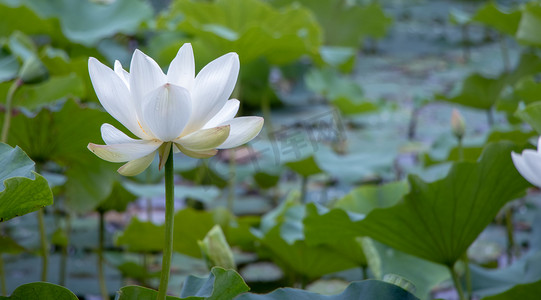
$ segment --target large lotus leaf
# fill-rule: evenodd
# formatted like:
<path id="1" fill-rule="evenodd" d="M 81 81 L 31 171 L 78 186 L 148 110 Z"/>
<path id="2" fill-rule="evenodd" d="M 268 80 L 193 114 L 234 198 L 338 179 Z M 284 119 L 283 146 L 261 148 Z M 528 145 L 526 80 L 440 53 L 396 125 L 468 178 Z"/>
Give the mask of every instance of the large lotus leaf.
<path id="1" fill-rule="evenodd" d="M 118 33 L 130 34 L 134 34 L 142 21 L 149 19 L 152 15 L 152 10 L 150 6 L 147 2 L 140 0 L 117 0 L 105 5 L 90 1 L 50 0 L 45 1 L 24 1 L 26 6 L 30 7 L 39 15 L 43 17 L 54 17 L 60 20 L 62 30 L 65 36 L 74 42 L 87 46 L 94 46 L 103 38 L 111 37 Z"/>
<path id="2" fill-rule="evenodd" d="M 485 149 L 479 161 L 455 163 L 446 178 L 428 184 L 415 175 L 410 175 L 409 180 L 411 189 L 402 202 L 388 208 L 372 210 L 363 220 L 361 215 L 346 212 L 340 209 L 327 210 L 308 204 L 304 221 L 306 238 L 311 238 L 315 235 L 320 235 L 319 239 L 341 239 L 364 235 L 369 236 L 398 250 L 441 264 L 452 265 L 458 260 L 483 229 L 488 225 L 505 203 L 517 197 L 524 191 L 528 184 L 517 172 L 511 160 L 510 151 L 517 150 L 510 142 L 490 143 Z"/>
<path id="3" fill-rule="evenodd" d="M 7 55 L 4 53 L 0 52 L 0 83 L 6 81 L 8 81 L 16 77 L 17 73 L 19 69 L 19 63 L 15 57 L 11 55 Z"/>
<path id="4" fill-rule="evenodd" d="M 0 299 L 9 300 L 79 300 L 71 291 L 64 287 L 55 284 L 44 282 L 35 282 L 22 285 L 16 288 L 13 292 L 10 297 L 0 297 Z"/>
<path id="5" fill-rule="evenodd" d="M 239 274 L 233 270 L 228 270 L 218 267 L 213 267 L 211 273 L 206 277 L 200 278 L 202 277 L 189 276 L 184 283 L 179 297 L 189 297 L 194 300 L 201 299 L 215 300 L 222 299 L 232 299 L 242 293 L 246 292 L 250 289 Z"/>
<path id="6" fill-rule="evenodd" d="M 516 35 L 517 40 L 522 43 L 539 47 L 541 44 L 541 37 L 538 33 L 538 30 L 541 25 L 541 4 L 534 2 L 529 2 L 522 7 L 522 15 Z"/>
<path id="7" fill-rule="evenodd" d="M 533 283 L 528 284 L 524 284 L 518 285 L 507 291 L 503 293 L 496 295 L 483 298 L 481 300 L 507 300 L 511 299 L 532 300 L 537 300 L 539 297 L 539 291 L 541 291 L 541 280 Z"/>
<path id="8" fill-rule="evenodd" d="M 13 31 L 17 30 L 29 35 L 46 35 L 54 41 L 65 41 L 65 37 L 62 34 L 58 20 L 51 18 L 43 18 L 30 8 L 19 4 L 18 1 L 10 1 L 2 0 L 0 3 L 0 36 L 9 36 Z"/>
<path id="9" fill-rule="evenodd" d="M 394 205 L 409 191 L 409 187 L 407 183 L 403 181 L 398 181 L 385 184 L 380 186 L 376 185 L 364 185 L 354 189 L 344 197 L 335 202 L 334 207 L 361 214 L 367 214 L 377 208 L 386 208 Z"/>
<path id="10" fill-rule="evenodd" d="M 477 73 L 469 76 L 465 79 L 459 92 L 454 96 L 448 97 L 441 95 L 437 95 L 436 99 L 443 100 L 471 107 L 483 109 L 490 109 L 496 102 L 499 99 L 505 84 L 505 80 L 502 78 L 490 78 Z"/>
<path id="11" fill-rule="evenodd" d="M 308 8 L 313 12 L 324 31 L 324 45 L 347 46 L 355 48 L 361 45 L 364 38 L 369 37 L 380 39 L 385 36 L 392 22 L 392 18 L 385 14 L 381 6 L 378 2 L 373 2 L 365 6 L 354 4 L 345 1 L 339 2 L 332 0 L 321 0 L 317 1 L 307 0 L 274 0 L 273 3 L 278 6 L 295 2 L 299 3 Z"/>
<path id="12" fill-rule="evenodd" d="M 21 107 L 30 110 L 34 110 L 43 106 L 64 100 L 68 98 L 82 98 L 85 94 L 85 89 L 83 81 L 76 74 L 73 73 L 61 76 L 54 76 L 43 82 L 30 85 L 23 85 L 17 92 L 14 97 L 12 106 Z M 0 86 L 0 90 L 4 90 L 8 88 L 7 84 Z M 5 101 L 5 98 L 0 101 Z"/>
<path id="13" fill-rule="evenodd" d="M 0 187 L 0 222 L 35 211 L 43 207 L 53 203 L 53 199 L 51 190 L 45 178 L 34 172 L 34 162 L 18 147 L 13 148 L 6 144 L 0 143 L 0 164 L 3 168 L 0 172 L 0 181 L 2 184 Z"/>
<path id="14" fill-rule="evenodd" d="M 312 246 L 308 245 L 306 241 L 300 240 L 296 240 L 291 243 L 287 242 L 282 235 L 280 228 L 282 226 L 276 226 L 268 232 L 265 235 L 260 241 L 266 250 L 270 251 L 272 259 L 278 264 L 282 266 L 284 270 L 293 272 L 314 279 L 327 274 L 356 267 L 358 266 L 358 263 L 333 250 L 329 245 L 322 245 Z"/>
<path id="15" fill-rule="evenodd" d="M 521 19 L 521 11 L 515 10 L 508 12 L 503 11 L 497 4 L 493 2 L 489 2 L 480 8 L 473 17 L 472 20 L 482 23 L 487 26 L 491 27 L 505 34 L 509 35 L 514 36 L 519 26 L 519 23 Z"/>
<path id="16" fill-rule="evenodd" d="M 268 294 L 260 294 L 246 293 L 239 296 L 234 300 L 370 300 L 374 299 L 383 300 L 410 300 L 419 299 L 412 294 L 398 286 L 393 284 L 375 280 L 365 280 L 367 281 L 354 282 L 349 285 L 344 292 L 336 295 L 322 295 L 298 289 L 288 288 L 280 288 Z"/>
<path id="17" fill-rule="evenodd" d="M 526 105 L 537 101 L 541 101 L 541 84 L 537 82 L 532 78 L 525 78 L 516 84 L 513 92 L 520 98 L 520 101 L 523 101 Z"/>
<path id="18" fill-rule="evenodd" d="M 175 213 L 174 220 L 174 250 L 180 253 L 199 258 L 201 257 L 201 252 L 197 241 L 202 240 L 211 228 L 217 223 L 218 211 L 214 212 L 198 211 L 190 208 L 186 208 Z M 133 219 L 123 232 L 118 234 L 116 238 L 116 244 L 120 246 L 124 246 L 130 251 L 150 252 L 163 250 L 164 240 L 165 235 L 164 230 L 164 225 L 157 225 L 150 222 L 144 222 L 137 219 Z M 192 225 L 197 223 L 197 227 Z"/>
<path id="19" fill-rule="evenodd" d="M 541 134 L 541 101 L 537 102 L 534 102 L 528 105 L 523 109 L 515 113 L 516 116 L 530 125 L 535 130 L 539 133 Z"/>
<path id="20" fill-rule="evenodd" d="M 156 290 L 140 286 L 136 286 L 125 286 L 121 288 L 117 293 L 115 300 L 156 300 L 158 293 Z M 165 300 L 180 300 L 181 298 L 170 296 L 166 296 Z"/>
<path id="21" fill-rule="evenodd" d="M 0 255 L 3 253 L 14 254 L 18 254 L 26 251 L 26 249 L 20 245 L 14 240 L 11 237 L 3 235 L 0 235 Z"/>
<path id="22" fill-rule="evenodd" d="M 136 200 L 137 196 L 128 191 L 121 183 L 116 181 L 109 196 L 104 200 L 102 202 L 97 209 L 102 212 L 113 210 L 120 212 L 122 212 L 126 210 L 128 204 Z"/>
<path id="23" fill-rule="evenodd" d="M 124 247 L 129 251 L 138 252 L 147 252 L 162 251 L 164 247 L 164 243 L 165 233 L 162 225 L 157 225 L 151 222 L 140 221 L 136 218 L 133 218 L 126 228 L 121 232 L 116 235 L 115 244 Z"/>
<path id="24" fill-rule="evenodd" d="M 322 172 L 322 171 L 319 167 L 314 159 L 312 155 L 298 161 L 291 161 L 286 163 L 286 166 L 290 168 L 297 173 L 305 177 L 317 174 Z"/>
<path id="25" fill-rule="evenodd" d="M 184 186 L 176 185 L 174 191 L 176 198 L 191 198 L 196 199 L 205 203 L 210 204 L 214 200 L 218 198 L 220 194 L 220 190 L 218 188 L 210 186 Z M 139 184 L 127 181 L 122 184 L 128 191 L 140 197 L 150 197 L 163 196 L 165 195 L 165 191 L 163 183 L 155 184 Z"/>
<path id="26" fill-rule="evenodd" d="M 211 58 L 230 51 L 238 52 L 242 62 L 247 63 L 260 57 L 264 57 L 274 64 L 283 64 L 294 60 L 305 54 L 316 53 L 321 42 L 320 29 L 316 21 L 307 9 L 297 6 L 292 6 L 281 10 L 275 9 L 263 1 L 257 0 L 218 0 L 210 3 L 198 1 L 188 1 L 181 0 L 173 2 L 169 15 L 165 18 L 170 22 L 178 20 L 179 12 L 184 17 L 178 28 L 194 36 L 194 46 L 196 53 L 207 54 L 206 59 L 198 59 L 199 62 L 204 62 Z"/>
<path id="27" fill-rule="evenodd" d="M 457 261 L 486 226 L 491 222 L 503 205 L 523 193 L 528 184 L 516 170 L 511 160 L 510 152 L 517 149 L 509 142 L 501 142 L 487 145 L 478 163 L 467 162 L 455 163 L 445 179 L 427 183 L 413 175 L 409 177 L 411 192 L 405 196 L 404 201 L 390 208 L 375 210 L 359 223 L 360 232 L 397 249 L 431 261 L 451 266 Z"/>
<path id="28" fill-rule="evenodd" d="M 415 286 L 415 290 L 413 294 L 421 299 L 430 299 L 430 293 L 433 288 L 450 277 L 448 269 L 440 265 L 399 251 L 369 238 L 363 238 L 363 246 L 368 250 L 365 250 L 368 260 L 368 264 L 376 279 L 380 279 L 388 274 L 392 274 L 400 276 L 406 279 Z"/>

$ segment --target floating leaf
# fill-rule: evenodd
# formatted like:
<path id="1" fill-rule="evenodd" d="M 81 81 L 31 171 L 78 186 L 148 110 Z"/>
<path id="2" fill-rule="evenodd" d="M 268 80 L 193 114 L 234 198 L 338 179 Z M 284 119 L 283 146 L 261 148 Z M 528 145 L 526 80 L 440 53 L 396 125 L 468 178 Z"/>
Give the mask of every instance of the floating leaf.
<path id="1" fill-rule="evenodd" d="M 10 297 L 0 297 L 0 299 L 11 300 L 79 300 L 71 291 L 64 287 L 54 284 L 43 282 L 35 282 L 22 285 L 16 288 L 13 292 Z"/>
<path id="2" fill-rule="evenodd" d="M 186 280 L 180 294 L 181 297 L 189 297 L 194 300 L 199 299 L 215 300 L 222 299 L 234 299 L 236 296 L 249 290 L 249 288 L 239 274 L 233 270 L 228 270 L 218 267 L 213 267 L 211 272 L 207 277 L 199 278 L 201 277 L 189 276 Z"/>
<path id="3" fill-rule="evenodd" d="M 327 296 L 329 295 L 321 295 L 303 290 L 290 288 L 280 288 L 268 294 L 259 295 L 257 294 L 247 293 L 239 296 L 234 300 L 292 300 L 296 299 L 325 300 L 341 300 L 345 299 L 350 300 L 367 300 L 371 299 L 386 300 L 413 300 L 418 298 L 402 288 L 392 284 L 381 281 L 373 280 L 366 280 L 368 281 L 355 282 L 351 283 L 342 294 Z"/>
<path id="4" fill-rule="evenodd" d="M 403 181 L 398 181 L 385 184 L 380 186 L 376 185 L 364 185 L 356 188 L 335 203 L 334 207 L 361 214 L 367 214 L 377 208 L 386 208 L 394 205 L 409 191 L 409 187 L 407 183 Z"/>
<path id="5" fill-rule="evenodd" d="M 2 165 L 2 170 L 0 173 L 0 182 L 2 182 L 0 193 L 0 222 L 35 211 L 53 203 L 53 198 L 51 190 L 45 178 L 34 171 L 34 162 L 18 147 L 13 148 L 6 144 L 0 143 L 0 165 Z"/>
<path id="6" fill-rule="evenodd" d="M 503 11 L 497 4 L 493 2 L 489 2 L 480 8 L 478 10 L 471 20 L 473 20 L 495 29 L 507 35 L 514 36 L 517 31 L 521 17 L 521 12 L 517 10 L 513 10 L 509 12 Z"/>

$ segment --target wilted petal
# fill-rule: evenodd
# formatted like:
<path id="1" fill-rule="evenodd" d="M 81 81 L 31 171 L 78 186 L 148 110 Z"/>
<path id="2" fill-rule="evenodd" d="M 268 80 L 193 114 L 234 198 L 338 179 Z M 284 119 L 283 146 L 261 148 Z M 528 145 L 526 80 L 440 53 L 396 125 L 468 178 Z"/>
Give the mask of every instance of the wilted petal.
<path id="1" fill-rule="evenodd" d="M 102 137 L 104 141 L 107 145 L 115 144 L 130 143 L 137 142 L 137 140 L 131 138 L 113 126 L 107 123 L 106 123 L 101 126 L 101 131 Z"/>
<path id="2" fill-rule="evenodd" d="M 238 111 L 240 104 L 239 100 L 235 99 L 232 99 L 227 101 L 220 111 L 210 120 L 203 126 L 203 129 L 215 127 L 219 126 L 221 124 L 234 118 Z"/>
<path id="3" fill-rule="evenodd" d="M 182 152 L 182 148 L 195 152 L 210 150 L 214 149 L 223 143 L 227 138 L 229 134 L 230 130 L 229 125 L 222 126 L 208 129 L 202 129 L 174 141 L 181 146 L 179 148 Z"/>
<path id="4" fill-rule="evenodd" d="M 114 66 L 114 70 L 117 75 L 121 78 L 128 89 L 130 88 L 129 83 L 129 77 L 130 77 L 129 73 L 125 70 L 124 69 L 121 64 L 120 61 L 116 60 L 115 60 Z"/>
<path id="5" fill-rule="evenodd" d="M 170 84 L 166 84 L 151 92 L 146 96 L 143 114 L 144 121 L 153 134 L 159 139 L 163 141 L 171 141 L 177 138 L 182 132 L 189 119 L 191 111 L 191 102 L 189 92 L 184 88 Z"/>
<path id="6" fill-rule="evenodd" d="M 121 123 L 129 130 L 140 138 L 146 137 L 145 133 L 141 129 L 137 122 L 136 112 L 133 100 L 127 87 L 119 76 L 112 70 L 108 67 L 104 65 L 94 58 L 89 58 L 89 72 L 92 83 L 100 102 L 107 112 Z"/>
<path id="7" fill-rule="evenodd" d="M 187 43 L 181 47 L 176 56 L 171 63 L 168 70 L 167 77 L 168 82 L 185 88 L 188 90 L 192 89 L 195 78 L 195 65 L 193 52 L 191 44 Z"/>
<path id="8" fill-rule="evenodd" d="M 187 127 L 188 133 L 199 129 L 209 121 L 224 105 L 234 89 L 237 79 L 239 71 L 239 61 L 237 53 L 229 53 L 218 58 L 207 65 L 200 71 L 195 79 L 194 87 L 191 92 L 193 107 L 193 112 L 189 123 Z"/>
<path id="9" fill-rule="evenodd" d="M 130 161 L 119 168 L 118 171 L 121 175 L 128 176 L 134 176 L 139 174 L 145 170 L 152 162 L 156 153 L 153 152 L 149 154 L 138 159 L 137 159 Z"/>
<path id="10" fill-rule="evenodd" d="M 101 158 L 108 161 L 113 162 L 124 162 L 134 160 L 142 157 L 148 155 L 158 149 L 162 142 L 154 141 L 138 141 L 133 143 L 128 143 L 108 145 L 99 145 L 91 143 L 88 144 L 88 149 Z"/>
<path id="11" fill-rule="evenodd" d="M 239 146 L 248 142 L 258 135 L 262 128 L 264 121 L 262 117 L 251 116 L 253 117 L 242 117 L 236 118 L 222 124 L 223 125 L 227 124 L 231 126 L 229 137 L 217 149 L 224 149 L 233 148 Z"/>

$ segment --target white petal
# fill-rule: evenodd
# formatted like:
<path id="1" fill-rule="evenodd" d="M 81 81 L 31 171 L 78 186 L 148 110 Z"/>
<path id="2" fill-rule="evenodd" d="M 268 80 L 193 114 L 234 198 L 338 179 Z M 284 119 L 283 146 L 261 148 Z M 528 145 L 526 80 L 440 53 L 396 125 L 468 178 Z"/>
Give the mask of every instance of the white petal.
<path id="1" fill-rule="evenodd" d="M 143 112 L 144 121 L 155 136 L 162 141 L 171 141 L 177 138 L 182 132 L 189 119 L 191 111 L 191 102 L 189 92 L 184 88 L 170 84 L 165 84 L 147 95 Z"/>
<path id="2" fill-rule="evenodd" d="M 179 148 L 182 152 L 182 148 L 192 151 L 197 152 L 211 150 L 222 144 L 226 140 L 229 135 L 230 129 L 229 125 L 222 126 L 208 129 L 202 129 L 192 133 L 174 141 L 181 146 Z"/>
<path id="3" fill-rule="evenodd" d="M 195 65 L 193 52 L 191 44 L 187 43 L 181 47 L 176 56 L 171 63 L 168 70 L 167 77 L 167 82 L 186 88 L 187 90 L 191 90 L 193 86 L 195 78 Z"/>
<path id="4" fill-rule="evenodd" d="M 145 170 L 152 162 L 156 153 L 153 152 L 148 155 L 142 157 L 138 159 L 130 161 L 119 168 L 118 171 L 121 175 L 128 176 L 134 176 L 139 174 Z"/>
<path id="5" fill-rule="evenodd" d="M 517 168 L 522 175 L 531 183 L 541 188 L 541 156 L 538 152 L 533 150 L 528 149 L 523 151 L 522 156 L 522 164 L 519 162 L 522 168 L 522 172 Z"/>
<path id="6" fill-rule="evenodd" d="M 537 186 L 539 186 L 536 182 L 538 181 L 535 175 L 528 164 L 527 163 L 523 156 L 518 154 L 514 152 L 511 153 L 513 162 L 516 168 L 521 175 L 528 181 L 533 184 Z"/>
<path id="7" fill-rule="evenodd" d="M 540 148 L 541 144 L 541 135 L 538 139 L 537 148 L 537 150 L 540 154 L 541 152 L 541 146 Z"/>
<path id="8" fill-rule="evenodd" d="M 101 126 L 101 131 L 102 137 L 104 141 L 107 145 L 115 144 L 130 143 L 137 142 L 137 140 L 131 138 L 113 126 L 107 123 L 106 123 Z"/>
<path id="9" fill-rule="evenodd" d="M 166 83 L 167 79 L 159 66 L 153 59 L 136 49 L 133 55 L 130 67 L 130 90 L 135 101 L 135 107 L 142 129 L 148 133 L 148 128 L 142 117 L 143 116 L 142 109 L 143 111 L 144 100 L 147 94 L 153 91 Z"/>
<path id="10" fill-rule="evenodd" d="M 229 124 L 231 128 L 229 136 L 217 149 L 224 149 L 233 148 L 239 146 L 248 142 L 258 135 L 261 130 L 264 123 L 264 119 L 260 117 L 254 116 L 248 117 L 240 117 L 229 121 L 222 124 L 223 125 Z"/>
<path id="11" fill-rule="evenodd" d="M 189 123 L 187 127 L 188 133 L 199 129 L 211 119 L 225 104 L 232 92 L 236 83 L 239 71 L 239 61 L 237 53 L 229 53 L 218 58 L 207 65 L 200 71 L 195 79 L 194 87 L 191 92 L 193 107 L 193 112 Z"/>
<path id="12" fill-rule="evenodd" d="M 114 66 L 114 70 L 117 75 L 121 78 L 128 89 L 130 88 L 129 83 L 129 73 L 125 70 L 123 68 L 120 62 L 121 61 L 115 60 Z"/>
<path id="13" fill-rule="evenodd" d="M 232 99 L 227 101 L 220 111 L 210 120 L 203 126 L 203 129 L 210 128 L 218 126 L 222 123 L 232 120 L 234 118 L 238 111 L 240 104 L 239 100 L 235 99 Z"/>
<path id="14" fill-rule="evenodd" d="M 102 105 L 107 112 L 125 126 L 129 130 L 136 135 L 141 138 L 146 136 L 137 121 L 136 112 L 133 100 L 128 89 L 120 77 L 112 70 L 98 61 L 97 59 L 91 57 L 89 60 L 89 72 L 91 80 L 99 100 Z"/>
<path id="15" fill-rule="evenodd" d="M 91 143 L 88 144 L 88 149 L 101 158 L 107 161 L 114 162 L 124 162 L 134 160 L 150 154 L 157 150 L 162 143 L 157 141 L 139 141 L 132 143 L 128 143 L 108 145 L 99 145 Z"/>
<path id="16" fill-rule="evenodd" d="M 174 144 L 177 146 L 172 148 L 174 151 L 181 152 L 186 155 L 193 158 L 209 158 L 217 154 L 218 150 L 214 149 L 196 152 L 197 151 L 192 151 L 188 150 L 177 144 Z"/>

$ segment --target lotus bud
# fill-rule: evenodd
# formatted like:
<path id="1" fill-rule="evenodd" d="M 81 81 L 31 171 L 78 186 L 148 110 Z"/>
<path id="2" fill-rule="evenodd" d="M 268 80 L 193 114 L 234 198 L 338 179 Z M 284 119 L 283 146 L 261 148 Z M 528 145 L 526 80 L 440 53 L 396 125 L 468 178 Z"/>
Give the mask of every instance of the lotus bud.
<path id="1" fill-rule="evenodd" d="M 227 242 L 223 232 L 219 225 L 215 225 L 207 234 L 203 240 L 198 242 L 200 248 L 209 268 L 216 266 L 228 269 L 236 269 L 236 265 L 233 256 L 232 250 Z"/>
<path id="2" fill-rule="evenodd" d="M 451 117 L 451 125 L 453 134 L 460 140 L 462 139 L 465 133 L 465 123 L 464 119 L 461 114 L 457 109 L 453 109 Z"/>

